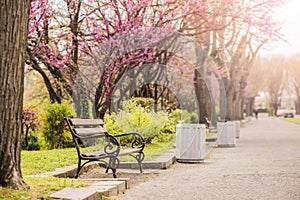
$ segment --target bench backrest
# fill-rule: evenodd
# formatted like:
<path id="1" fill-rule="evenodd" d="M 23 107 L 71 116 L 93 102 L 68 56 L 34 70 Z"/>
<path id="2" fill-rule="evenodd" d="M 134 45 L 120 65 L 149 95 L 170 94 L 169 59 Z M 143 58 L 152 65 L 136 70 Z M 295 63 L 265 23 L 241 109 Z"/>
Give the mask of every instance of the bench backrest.
<path id="1" fill-rule="evenodd" d="M 111 136 L 107 134 L 107 130 L 103 127 L 104 123 L 103 120 L 99 119 L 77 119 L 65 118 L 65 120 L 70 130 L 79 156 L 81 156 L 81 147 L 91 147 L 97 145 L 99 141 L 104 139 L 105 141 L 105 138 Z"/>
<path id="2" fill-rule="evenodd" d="M 107 129 L 103 128 L 104 123 L 102 119 L 77 119 L 65 118 L 70 129 L 72 134 L 76 137 L 87 136 L 89 136 L 97 134 L 103 134 L 107 133 Z"/>
<path id="3" fill-rule="evenodd" d="M 107 129 L 103 128 L 104 123 L 102 119 L 69 119 L 71 127 L 72 126 L 73 126 L 73 130 L 77 136 L 88 136 L 98 134 L 103 134 L 107 133 Z"/>
<path id="4" fill-rule="evenodd" d="M 95 127 L 99 126 L 103 127 L 104 123 L 105 122 L 101 119 L 69 119 L 71 123 L 72 126 L 77 127 Z"/>

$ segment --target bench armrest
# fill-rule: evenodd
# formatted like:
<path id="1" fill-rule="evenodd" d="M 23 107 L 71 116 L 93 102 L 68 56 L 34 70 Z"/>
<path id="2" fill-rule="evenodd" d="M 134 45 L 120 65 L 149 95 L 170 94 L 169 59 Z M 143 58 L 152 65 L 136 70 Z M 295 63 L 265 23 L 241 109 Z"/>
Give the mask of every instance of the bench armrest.
<path id="1" fill-rule="evenodd" d="M 131 145 L 132 148 L 139 148 L 143 150 L 145 146 L 145 142 L 144 138 L 140 133 L 136 132 L 126 132 L 128 133 L 114 134 L 112 135 L 115 136 L 117 138 L 129 136 L 132 136 L 133 138 Z"/>
<path id="2" fill-rule="evenodd" d="M 98 140 L 96 139 L 100 139 L 105 143 L 100 143 L 101 147 L 103 151 L 106 155 L 113 155 L 118 156 L 118 155 L 120 151 L 120 144 L 117 138 L 113 135 L 106 133 L 105 135 L 101 134 L 99 134 L 84 136 L 77 137 L 77 139 L 75 140 L 81 141 L 82 145 L 86 147 L 89 147 L 94 148 L 97 144 L 94 142 Z M 96 155 L 96 153 L 94 149 L 91 153 L 95 155 Z M 79 144 L 77 141 L 77 145 L 79 146 Z M 100 157 L 102 156 L 100 155 L 99 155 Z M 97 151 L 99 151 L 98 149 Z"/>

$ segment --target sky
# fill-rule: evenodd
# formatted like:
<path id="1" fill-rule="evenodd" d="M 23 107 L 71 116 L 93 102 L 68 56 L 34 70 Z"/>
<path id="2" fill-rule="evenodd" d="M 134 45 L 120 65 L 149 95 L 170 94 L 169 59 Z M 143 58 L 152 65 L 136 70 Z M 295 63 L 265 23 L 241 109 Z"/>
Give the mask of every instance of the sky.
<path id="1" fill-rule="evenodd" d="M 283 24 L 282 31 L 285 36 L 287 43 L 282 42 L 276 43 L 272 45 L 272 50 L 268 49 L 269 50 L 264 50 L 268 54 L 280 54 L 282 53 L 288 56 L 293 54 L 300 53 L 300 1 L 298 0 L 287 0 L 287 4 L 279 11 L 279 18 L 284 21 Z"/>

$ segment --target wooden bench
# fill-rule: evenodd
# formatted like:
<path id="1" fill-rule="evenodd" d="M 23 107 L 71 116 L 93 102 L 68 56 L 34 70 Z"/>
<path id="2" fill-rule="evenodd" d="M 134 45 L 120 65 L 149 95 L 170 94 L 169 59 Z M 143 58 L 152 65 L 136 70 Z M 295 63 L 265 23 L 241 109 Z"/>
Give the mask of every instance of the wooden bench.
<path id="1" fill-rule="evenodd" d="M 104 123 L 102 119 L 78 119 L 64 118 L 69 128 L 73 138 L 77 152 L 78 156 L 78 164 L 77 171 L 74 178 L 78 178 L 81 169 L 88 163 L 96 161 L 101 166 L 106 167 L 106 173 L 111 169 L 113 173 L 113 177 L 116 178 L 116 171 L 120 163 L 119 156 L 132 156 L 137 162 L 139 166 L 140 171 L 142 174 L 142 162 L 144 158 L 144 154 L 143 152 L 145 144 L 144 138 L 140 133 L 134 132 L 125 133 L 119 134 L 111 134 L 103 127 Z M 125 148 L 120 145 L 120 139 L 125 137 L 127 141 L 131 141 L 131 144 Z"/>

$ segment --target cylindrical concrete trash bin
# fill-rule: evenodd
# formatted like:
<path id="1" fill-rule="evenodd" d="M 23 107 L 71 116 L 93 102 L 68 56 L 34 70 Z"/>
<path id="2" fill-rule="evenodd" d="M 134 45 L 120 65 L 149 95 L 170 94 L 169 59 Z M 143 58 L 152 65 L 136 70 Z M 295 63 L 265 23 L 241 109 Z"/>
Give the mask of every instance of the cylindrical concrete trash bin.
<path id="1" fill-rule="evenodd" d="M 206 151 L 205 147 L 206 129 L 205 125 L 203 124 L 177 124 L 176 127 L 176 158 L 178 162 L 199 162 L 204 160 Z"/>
<path id="2" fill-rule="evenodd" d="M 235 129 L 236 131 L 236 138 L 239 139 L 240 137 L 240 121 L 235 121 L 236 123 Z"/>
<path id="3" fill-rule="evenodd" d="M 236 122 L 232 121 L 227 121 L 229 122 L 219 122 L 217 123 L 218 139 L 218 146 L 221 147 L 234 147 L 236 144 L 236 132 L 235 128 L 236 126 Z"/>

